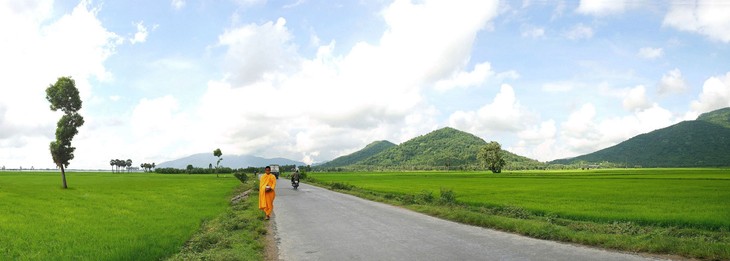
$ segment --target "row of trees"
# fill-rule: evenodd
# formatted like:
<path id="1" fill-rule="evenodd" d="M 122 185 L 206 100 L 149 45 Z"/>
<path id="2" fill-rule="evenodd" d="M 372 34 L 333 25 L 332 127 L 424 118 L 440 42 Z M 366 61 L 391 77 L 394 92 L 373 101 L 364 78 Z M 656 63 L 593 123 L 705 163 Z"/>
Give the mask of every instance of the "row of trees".
<path id="1" fill-rule="evenodd" d="M 112 159 L 110 160 L 110 164 L 112 167 L 112 172 L 116 172 L 115 171 L 114 167 L 116 167 L 116 171 L 117 173 L 121 172 L 120 168 L 126 168 L 128 172 L 130 170 L 128 169 L 132 166 L 132 162 L 133 163 L 131 159 L 124 160 L 118 159 Z"/>
<path id="2" fill-rule="evenodd" d="M 157 165 L 153 162 L 154 163 L 143 163 L 139 166 L 146 172 L 151 172 L 156 166 Z"/>

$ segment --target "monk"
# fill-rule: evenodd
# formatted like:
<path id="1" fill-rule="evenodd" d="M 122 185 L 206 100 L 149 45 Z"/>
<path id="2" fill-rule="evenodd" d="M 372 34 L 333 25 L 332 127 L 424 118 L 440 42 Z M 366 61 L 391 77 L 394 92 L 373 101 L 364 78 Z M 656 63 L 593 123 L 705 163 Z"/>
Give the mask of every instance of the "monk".
<path id="1" fill-rule="evenodd" d="M 265 212 L 266 216 L 265 220 L 269 220 L 271 213 L 273 209 L 273 202 L 275 198 L 276 177 L 271 172 L 270 166 L 265 166 L 265 174 L 261 177 L 260 181 L 259 190 L 259 208 Z"/>

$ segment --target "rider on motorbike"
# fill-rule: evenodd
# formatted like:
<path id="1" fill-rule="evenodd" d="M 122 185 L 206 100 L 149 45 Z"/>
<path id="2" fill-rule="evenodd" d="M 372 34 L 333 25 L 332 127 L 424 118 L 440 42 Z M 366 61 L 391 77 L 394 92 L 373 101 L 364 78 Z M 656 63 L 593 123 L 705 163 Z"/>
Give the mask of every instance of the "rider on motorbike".
<path id="1" fill-rule="evenodd" d="M 300 179 L 300 174 L 298 169 L 297 168 L 293 174 L 292 172 L 291 179 L 292 185 L 294 188 L 298 187 Z"/>

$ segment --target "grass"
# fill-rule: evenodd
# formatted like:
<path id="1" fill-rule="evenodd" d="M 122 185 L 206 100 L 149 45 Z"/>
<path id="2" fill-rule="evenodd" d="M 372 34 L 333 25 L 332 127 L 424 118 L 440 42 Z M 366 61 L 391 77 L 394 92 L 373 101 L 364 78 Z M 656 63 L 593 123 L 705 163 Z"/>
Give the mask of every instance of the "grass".
<path id="1" fill-rule="evenodd" d="M 108 173 L 66 173 L 70 189 L 61 189 L 60 173 L 32 172 L 0 172 L 0 259 L 8 260 L 158 260 L 176 254 L 200 227 L 228 210 L 230 199 L 234 191 L 241 183 L 233 177 L 217 178 L 212 175 L 112 174 Z"/>
<path id="2" fill-rule="evenodd" d="M 631 251 L 682 255 L 688 257 L 726 260 L 730 257 L 730 170 L 716 169 L 619 169 L 588 171 L 531 171 L 494 174 L 483 172 L 414 172 L 309 174 L 315 181 L 333 188 L 363 197 L 403 206 L 428 214 L 461 222 L 525 234 L 533 237 L 579 243 Z"/>
<path id="3" fill-rule="evenodd" d="M 211 220 L 204 223 L 201 228 L 185 245 L 181 252 L 173 256 L 167 260 L 183 260 L 187 261 L 194 260 L 263 260 L 265 248 L 264 238 L 267 232 L 262 216 L 262 212 L 258 208 L 258 194 L 254 192 L 240 202 L 232 203 L 230 208 L 222 214 Z M 252 188 L 252 182 L 240 187 L 239 192 Z"/>

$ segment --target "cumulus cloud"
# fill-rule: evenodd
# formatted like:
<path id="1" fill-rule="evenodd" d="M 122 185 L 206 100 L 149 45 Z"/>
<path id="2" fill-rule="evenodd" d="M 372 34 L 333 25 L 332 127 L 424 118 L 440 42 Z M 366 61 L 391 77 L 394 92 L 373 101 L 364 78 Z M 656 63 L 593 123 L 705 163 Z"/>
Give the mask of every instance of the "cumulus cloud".
<path id="1" fill-rule="evenodd" d="M 612 1 L 598 0 L 581 0 L 577 9 L 578 13 L 590 15 L 603 16 L 612 14 L 621 13 L 627 8 L 627 2 L 630 0 L 616 0 Z"/>
<path id="2" fill-rule="evenodd" d="M 592 28 L 581 23 L 574 26 L 564 33 L 564 36 L 569 39 L 574 40 L 587 39 L 592 37 L 594 33 Z"/>
<path id="3" fill-rule="evenodd" d="M 704 35 L 712 39 L 727 43 L 730 42 L 730 16 L 727 14 L 730 13 L 730 5 L 723 1 L 711 0 L 673 0 L 671 4 L 668 12 L 664 18 L 663 25 L 675 28 L 679 30 L 697 33 Z"/>
<path id="4" fill-rule="evenodd" d="M 495 96 L 491 103 L 487 104 L 475 111 L 458 111 L 449 116 L 449 125 L 462 130 L 479 135 L 484 135 L 497 132 L 518 131 L 522 130 L 528 123 L 533 121 L 533 115 L 524 107 L 519 102 L 512 87 L 507 84 L 503 84 L 500 89 L 499 93 Z"/>
<path id="5" fill-rule="evenodd" d="M 490 63 L 486 62 L 475 65 L 473 71 L 469 72 L 459 72 L 454 75 L 449 79 L 439 80 L 441 81 L 436 82 L 435 87 L 438 90 L 447 90 L 458 87 L 468 87 L 477 86 L 481 84 L 491 76 L 495 74 L 491 69 Z"/>
<path id="6" fill-rule="evenodd" d="M 115 52 L 115 47 L 121 44 L 122 38 L 103 27 L 97 16 L 99 9 L 93 6 L 87 1 L 82 1 L 69 13 L 60 15 L 55 19 L 52 1 L 18 2 L 0 2 L 0 15 L 3 19 L 0 28 L 3 46 L 0 50 L 0 71 L 13 73 L 4 74 L 4 83 L 0 88 L 0 105 L 3 121 L 3 131 L 11 129 L 0 138 L 1 147 L 14 144 L 25 144 L 14 152 L 15 156 L 6 164 L 17 165 L 13 162 L 36 162 L 36 166 L 53 167 L 47 154 L 48 145 L 55 129 L 55 124 L 59 117 L 58 113 L 51 112 L 45 99 L 45 88 L 52 84 L 61 76 L 71 76 L 75 81 L 83 101 L 93 98 L 91 82 L 92 77 L 103 82 L 113 77 L 104 66 L 106 59 Z"/>
<path id="7" fill-rule="evenodd" d="M 675 68 L 662 76 L 662 78 L 658 86 L 658 94 L 663 95 L 675 93 L 679 93 L 688 89 L 688 85 L 682 76 L 680 69 Z"/>
<path id="8" fill-rule="evenodd" d="M 261 24 L 248 24 L 232 28 L 220 35 L 218 46 L 225 49 L 225 78 L 210 82 L 195 116 L 229 131 L 220 133 L 221 140 L 235 147 L 229 150 L 238 153 L 253 153 L 264 156 L 286 156 L 311 162 L 329 159 L 360 148 L 373 140 L 387 139 L 397 143 L 437 128 L 434 117 L 439 112 L 424 102 L 422 91 L 429 86 L 467 86 L 478 84 L 493 75 L 489 63 L 477 63 L 472 70 L 466 69 L 476 34 L 488 27 L 488 23 L 497 13 L 497 3 L 490 1 L 474 3 L 456 3 L 444 1 L 426 1 L 415 3 L 408 1 L 396 1 L 380 12 L 386 23 L 386 29 L 375 43 L 359 42 L 341 55 L 335 55 L 336 41 L 318 47 L 315 57 L 302 57 L 283 18 Z M 517 77 L 515 72 L 507 72 L 496 77 Z M 227 112 L 227 117 L 219 116 L 221 111 Z"/>
<path id="9" fill-rule="evenodd" d="M 659 58 L 663 56 L 663 50 L 664 49 L 660 48 L 642 47 L 639 51 L 637 55 L 642 58 L 647 59 L 654 59 Z"/>
<path id="10" fill-rule="evenodd" d="M 704 82 L 702 92 L 699 96 L 698 99 L 691 102 L 692 113 L 694 117 L 700 116 L 699 114 L 723 108 L 730 107 L 730 72 L 726 73 L 728 74 L 712 77 L 711 77 Z"/>
<path id="11" fill-rule="evenodd" d="M 646 95 L 646 88 L 642 85 L 640 85 L 635 87 L 628 90 L 628 92 L 623 101 L 623 106 L 626 110 L 631 111 L 638 111 L 646 109 L 650 107 L 651 105 Z"/>

